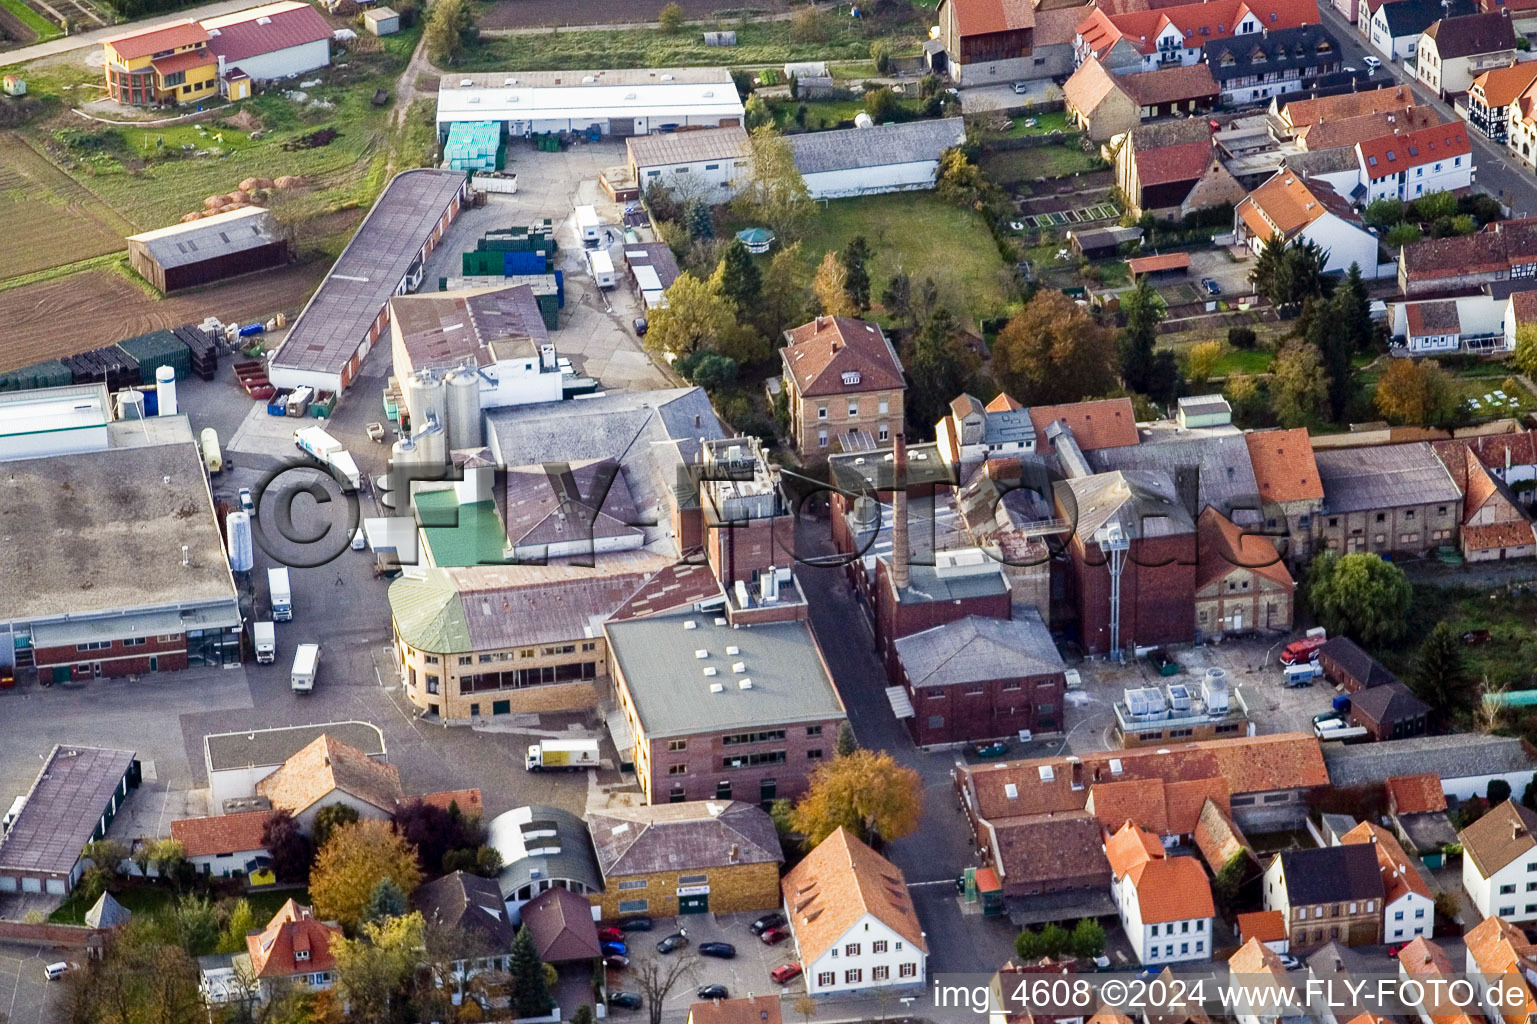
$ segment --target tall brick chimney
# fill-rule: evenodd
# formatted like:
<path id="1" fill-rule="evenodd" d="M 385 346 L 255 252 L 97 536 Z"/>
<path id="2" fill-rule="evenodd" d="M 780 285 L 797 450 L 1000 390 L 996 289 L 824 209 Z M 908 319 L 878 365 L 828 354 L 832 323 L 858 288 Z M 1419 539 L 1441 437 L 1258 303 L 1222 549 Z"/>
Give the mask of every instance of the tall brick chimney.
<path id="1" fill-rule="evenodd" d="M 909 543 L 907 497 L 905 489 L 907 478 L 907 457 L 904 434 L 899 432 L 894 437 L 893 460 L 893 471 L 894 477 L 892 539 L 893 543 L 892 564 L 892 578 L 894 586 L 899 590 L 907 588 L 909 584 Z"/>

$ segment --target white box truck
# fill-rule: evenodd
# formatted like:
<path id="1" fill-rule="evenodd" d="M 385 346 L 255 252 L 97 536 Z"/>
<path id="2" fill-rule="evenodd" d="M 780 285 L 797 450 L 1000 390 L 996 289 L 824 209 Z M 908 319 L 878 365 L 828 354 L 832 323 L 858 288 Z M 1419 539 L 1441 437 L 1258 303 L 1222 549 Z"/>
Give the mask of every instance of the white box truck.
<path id="1" fill-rule="evenodd" d="M 601 243 L 602 228 L 594 207 L 590 205 L 575 206 L 575 214 L 578 232 L 584 247 L 594 247 Z"/>
<path id="2" fill-rule="evenodd" d="M 272 618 L 276 621 L 289 621 L 293 618 L 291 598 L 291 590 L 287 566 L 269 568 L 268 573 L 269 590 Z"/>
<path id="3" fill-rule="evenodd" d="M 362 480 L 355 462 L 342 444 L 320 427 L 307 427 L 295 431 L 294 438 L 297 447 L 334 470 L 344 491 L 357 491 Z"/>
<path id="4" fill-rule="evenodd" d="M 600 289 L 614 288 L 616 281 L 614 266 L 610 254 L 604 249 L 595 249 L 588 252 L 588 260 L 591 274 L 595 282 Z"/>
<path id="5" fill-rule="evenodd" d="M 275 629 L 273 621 L 258 621 L 252 623 L 252 634 L 253 644 L 256 660 L 259 664 L 272 664 L 275 660 Z"/>
<path id="6" fill-rule="evenodd" d="M 546 740 L 528 747 L 526 770 L 532 772 L 547 770 L 578 770 L 599 767 L 599 742 L 595 740 Z"/>
<path id="7" fill-rule="evenodd" d="M 314 688 L 320 655 L 320 645 L 312 643 L 297 645 L 291 675 L 291 689 L 296 692 L 311 692 Z"/>

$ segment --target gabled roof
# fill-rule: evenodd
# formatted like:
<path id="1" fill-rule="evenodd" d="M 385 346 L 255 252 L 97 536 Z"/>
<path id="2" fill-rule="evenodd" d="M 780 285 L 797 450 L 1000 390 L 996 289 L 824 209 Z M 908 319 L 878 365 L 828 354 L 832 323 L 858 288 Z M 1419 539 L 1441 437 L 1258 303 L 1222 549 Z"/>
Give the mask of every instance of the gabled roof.
<path id="1" fill-rule="evenodd" d="M 1309 24 L 1226 39 L 1207 45 L 1206 58 L 1216 82 L 1223 83 L 1255 75 L 1278 75 L 1310 69 L 1315 72 L 1322 65 L 1341 63 L 1341 51 L 1333 36 L 1321 25 Z"/>
<path id="2" fill-rule="evenodd" d="M 1421 935 L 1400 949 L 1397 957 L 1404 972 L 1410 975 L 1436 975 L 1451 974 L 1454 968 L 1450 958 L 1440 946 Z"/>
<path id="3" fill-rule="evenodd" d="M 782 881 L 782 891 L 802 963 L 813 963 L 841 939 L 866 913 L 871 915 L 925 954 L 928 949 L 902 871 L 840 827 L 820 843 Z"/>
<path id="4" fill-rule="evenodd" d="M 1380 725 L 1403 721 L 1409 721 L 1429 714 L 1429 707 L 1400 682 L 1394 681 L 1358 692 L 1352 696 L 1352 710 L 1358 710 L 1367 718 Z"/>
<path id="5" fill-rule="evenodd" d="M 1154 858 L 1131 869 L 1128 876 L 1137 892 L 1142 921 L 1145 925 L 1215 917 L 1215 908 L 1207 877 L 1199 862 L 1193 857 L 1165 857 Z"/>
<path id="6" fill-rule="evenodd" d="M 1329 214 L 1358 227 L 1363 223 L 1360 216 L 1326 181 L 1306 179 L 1284 168 L 1256 188 L 1238 206 L 1239 215 L 1254 236 L 1267 240 L 1278 232 L 1284 240 L 1289 241 L 1311 224 Z"/>
<path id="7" fill-rule="evenodd" d="M 1455 733 L 1438 736 L 1423 736 L 1361 744 L 1334 744 L 1323 755 L 1332 784 L 1338 788 L 1376 784 L 1391 777 L 1429 771 L 1444 780 L 1514 772 L 1532 772 L 1537 765 L 1530 745 L 1518 737 L 1506 737 L 1475 733 Z"/>
<path id="8" fill-rule="evenodd" d="M 1009 819 L 995 825 L 1000 868 L 1010 886 L 1026 886 L 1038 882 L 1059 882 L 1064 878 L 1097 878 L 1107 888 L 1112 877 L 1104 852 L 1104 827 L 1097 819 L 1080 811 L 1067 813 L 1030 815 L 1026 817 Z"/>
<path id="9" fill-rule="evenodd" d="M 1293 907 L 1351 900 L 1382 899 L 1383 885 L 1375 853 L 1371 848 L 1351 845 L 1285 851 L 1279 854 L 1289 902 Z"/>
<path id="10" fill-rule="evenodd" d="M 1156 778 L 1099 781 L 1091 788 L 1085 808 L 1110 830 L 1129 821 L 1160 835 L 1186 835 L 1196 831 L 1202 809 L 1208 802 L 1225 811 L 1229 805 L 1229 791 L 1225 780 L 1214 778 L 1169 782 Z"/>
<path id="11" fill-rule="evenodd" d="M 1261 500 L 1265 502 L 1282 503 L 1297 501 L 1316 501 L 1324 498 L 1324 490 L 1318 474 L 1312 446 L 1305 427 L 1287 430 L 1257 431 L 1244 434 Z"/>
<path id="12" fill-rule="evenodd" d="M 189 18 L 184 20 L 151 28 L 127 33 L 103 40 L 122 58 L 127 60 L 208 42 L 210 36 L 199 23 Z"/>
<path id="13" fill-rule="evenodd" d="M 805 397 L 872 392 L 906 387 L 901 365 L 895 351 L 878 326 L 855 318 L 819 316 L 812 321 L 785 332 L 787 344 L 780 351 L 783 363 Z"/>
<path id="14" fill-rule="evenodd" d="M 1326 512 L 1331 515 L 1357 511 L 1378 511 L 1390 508 L 1439 502 L 1460 502 L 1462 496 L 1454 481 L 1427 443 L 1412 443 L 1337 449 L 1315 449 L 1314 457 L 1326 495 Z"/>
<path id="15" fill-rule="evenodd" d="M 1371 177 L 1378 178 L 1410 168 L 1470 154 L 1471 150 L 1465 126 L 1459 121 L 1400 134 L 1390 134 L 1357 144 L 1364 170 Z"/>
<path id="16" fill-rule="evenodd" d="M 1287 124 L 1295 128 L 1307 125 L 1336 121 L 1368 114 L 1400 110 L 1415 105 L 1415 99 L 1408 86 L 1398 85 L 1341 94 L 1333 96 L 1293 100 L 1281 106 L 1280 117 Z"/>
<path id="17" fill-rule="evenodd" d="M 285 809 L 298 815 L 331 793 L 339 790 L 390 815 L 404 795 L 399 779 L 399 772 L 394 766 L 376 761 L 363 752 L 323 734 L 289 759 L 271 775 L 257 783 L 257 794 L 268 798 L 275 809 Z"/>
<path id="18" fill-rule="evenodd" d="M 602 874 L 609 879 L 671 871 L 717 868 L 745 864 L 778 863 L 784 860 L 773 821 L 762 809 L 742 801 L 694 801 L 690 802 L 611 808 L 588 814 L 588 825 Z"/>
<path id="19" fill-rule="evenodd" d="M 1443 60 L 1516 49 L 1516 38 L 1511 18 L 1503 12 L 1496 11 L 1440 19 L 1425 30 L 1424 35 L 1435 42 L 1437 54 Z"/>
<path id="20" fill-rule="evenodd" d="M 1403 247 L 1401 264 L 1409 281 L 1422 281 L 1444 277 L 1495 273 L 1537 261 L 1537 217 L 1493 222 L 1476 234 L 1424 240 Z"/>
<path id="21" fill-rule="evenodd" d="M 1285 980 L 1286 972 L 1277 954 L 1256 937 L 1250 937 L 1228 961 L 1229 975 L 1256 975 L 1269 974 L 1278 980 Z"/>
<path id="22" fill-rule="evenodd" d="M 1013 619 L 970 616 L 897 639 L 894 644 L 908 681 L 915 687 L 941 686 L 1015 678 L 1050 676 L 1063 672 L 1065 666 L 1038 611 L 1030 609 Z"/>
<path id="23" fill-rule="evenodd" d="M 1108 16 L 1097 10 L 1078 28 L 1085 42 L 1096 56 L 1123 39 L 1142 53 L 1153 53 L 1158 36 L 1171 27 L 1183 37 L 1183 45 L 1192 48 L 1233 36 L 1238 28 L 1250 14 L 1261 28 L 1272 31 L 1307 24 L 1318 24 L 1320 20 L 1316 0 L 1210 0 L 1206 2 Z"/>
<path id="24" fill-rule="evenodd" d="M 1450 300 L 1442 301 L 1416 302 L 1405 304 L 1407 334 L 1410 338 L 1453 334 L 1460 334 L 1461 330 L 1456 301 Z"/>
<path id="25" fill-rule="evenodd" d="M 1166 471 L 1116 470 L 1056 482 L 1053 488 L 1057 503 L 1065 509 L 1066 518 L 1074 521 L 1074 534 L 1083 544 L 1090 544 L 1099 529 L 1108 524 L 1118 524 L 1130 540 L 1195 534 L 1195 521 L 1178 492 L 1173 476 Z"/>
<path id="26" fill-rule="evenodd" d="M 628 138 L 626 144 L 629 157 L 638 168 L 665 165 L 684 164 L 714 159 L 742 159 L 749 153 L 747 132 L 740 125 L 687 131 L 658 133 Z"/>
<path id="27" fill-rule="evenodd" d="M 1202 177 L 1214 159 L 1212 142 L 1208 139 L 1200 141 L 1147 150 L 1138 150 L 1134 156 L 1138 181 L 1143 188 L 1179 182 L 1193 182 Z M 1123 77 L 1141 77 L 1136 74 Z"/>
<path id="28" fill-rule="evenodd" d="M 157 264 L 166 268 L 177 267 L 279 242 L 283 238 L 277 223 L 269 210 L 252 206 L 129 236 L 127 241 L 140 243 Z"/>
<path id="29" fill-rule="evenodd" d="M 1340 837 L 1343 845 L 1369 845 L 1376 854 L 1383 883 L 1385 903 L 1390 904 L 1411 893 L 1429 900 L 1432 896 L 1429 886 L 1416 870 L 1393 834 L 1372 822 L 1363 822 Z"/>
<path id="30" fill-rule="evenodd" d="M 1200 99 L 1215 99 L 1220 93 L 1210 67 L 1203 63 L 1116 76 L 1120 87 L 1139 106 L 1147 107 Z"/>
<path id="31" fill-rule="evenodd" d="M 926 161 L 938 161 L 944 152 L 965 142 L 965 129 L 962 117 L 913 121 L 789 135 L 786 140 L 793 154 L 796 168 L 804 175 L 809 174 L 872 168 Z"/>
<path id="32" fill-rule="evenodd" d="M 495 880 L 456 871 L 418 887 L 411 895 L 412 906 L 429 922 L 435 921 L 449 929 L 478 931 L 488 941 L 492 950 L 499 952 L 509 951 L 517 931 L 509 920 L 501 890 Z"/>
<path id="33" fill-rule="evenodd" d="M 171 838 L 181 843 L 187 858 L 263 850 L 262 835 L 267 819 L 273 814 L 269 809 L 171 821 Z"/>
<path id="34" fill-rule="evenodd" d="M 1068 109 L 1091 116 L 1107 96 L 1117 92 L 1126 93 L 1117 77 L 1104 67 L 1096 57 L 1088 57 L 1063 85 L 1063 95 Z"/>
<path id="35" fill-rule="evenodd" d="M 1241 913 L 1237 915 L 1237 935 L 1246 942 L 1251 939 L 1264 943 L 1287 940 L 1288 936 L 1284 914 L 1278 910 Z"/>
<path id="36" fill-rule="evenodd" d="M 592 914 L 592 907 L 586 897 L 557 885 L 543 892 L 521 908 L 521 920 L 533 939 L 541 961 L 548 963 L 593 960 L 602 954 Z"/>
<path id="37" fill-rule="evenodd" d="M 1138 444 L 1139 440 L 1134 410 L 1129 398 L 1112 398 L 1049 406 L 1032 406 L 1029 411 L 1038 439 L 1038 450 L 1044 454 L 1052 452 L 1052 444 L 1046 436 L 1046 427 L 1055 422 L 1065 422 L 1072 431 L 1074 440 L 1082 451 Z"/>
<path id="38" fill-rule="evenodd" d="M 247 949 L 255 976 L 259 978 L 280 978 L 302 973 L 330 971 L 336 967 L 330 946 L 332 939 L 342 936 L 342 928 L 336 922 L 322 922 L 316 919 L 312 907 L 301 905 L 290 899 L 279 910 L 264 929 L 246 936 Z"/>
<path id="39" fill-rule="evenodd" d="M 1537 290 L 1527 290 L 1512 293 L 1509 297 L 1510 302 L 1517 326 L 1522 326 L 1537 323 Z M 1528 66 L 1532 66 L 1537 73 L 1537 66 L 1528 61 Z"/>
<path id="40" fill-rule="evenodd" d="M 1528 980 L 1537 963 L 1537 949 L 1519 927 L 1494 915 L 1479 923 L 1464 936 L 1468 959 L 1467 970 L 1484 975 L 1485 983 L 1499 992 L 1491 1000 L 1505 1024 L 1524 1024 L 1537 1014 L 1537 1003 Z"/>
<path id="41" fill-rule="evenodd" d="M 1195 585 L 1198 590 L 1225 577 L 1236 568 L 1243 568 L 1271 581 L 1288 592 L 1295 590 L 1295 582 L 1271 540 L 1264 536 L 1245 532 L 1215 508 L 1207 507 L 1197 521 L 1198 539 L 1198 562 Z"/>
<path id="42" fill-rule="evenodd" d="M 1083 11 L 1080 6 L 1050 9 L 1037 8 L 1034 14 L 1035 23 L 1032 35 L 1032 44 L 1035 49 L 1057 45 L 1071 45 L 1075 40 L 1077 26 L 1082 19 Z"/>
<path id="43" fill-rule="evenodd" d="M 1537 813 L 1512 799 L 1488 811 L 1485 815 L 1462 830 L 1458 835 L 1466 856 L 1471 857 L 1475 866 L 1486 879 L 1530 850 L 1537 845 Z"/>
<path id="44" fill-rule="evenodd" d="M 1340 669 L 1362 685 L 1362 691 L 1398 681 L 1395 675 L 1348 637 L 1336 636 L 1328 639 L 1318 649 L 1319 656 L 1327 658 L 1338 665 Z"/>
<path id="45" fill-rule="evenodd" d="M 1537 80 L 1537 64 L 1527 61 L 1488 71 L 1474 79 L 1468 90 L 1470 99 L 1479 98 L 1488 108 L 1498 108 L 1510 105 Z"/>
<path id="46" fill-rule="evenodd" d="M 1450 8 L 1444 7 L 1441 0 L 1393 0 L 1382 5 L 1381 13 L 1393 37 L 1413 35 L 1425 32 L 1433 23 L 1447 15 L 1460 16 L 1477 12 L 1477 6 L 1470 0 L 1453 0 Z"/>
<path id="47" fill-rule="evenodd" d="M 1230 863 L 1236 855 L 1257 859 L 1245 836 L 1232 819 L 1226 807 L 1213 800 L 1207 800 L 1202 805 L 1193 837 L 1196 845 L 1214 876 Z"/>
<path id="48" fill-rule="evenodd" d="M 1390 777 L 1384 783 L 1392 809 L 1398 814 L 1412 814 L 1445 812 L 1447 805 L 1441 779 L 1433 773 L 1421 773 L 1410 775 Z"/>
<path id="49" fill-rule="evenodd" d="M 1134 824 L 1128 820 L 1105 841 L 1105 856 L 1117 881 L 1126 876 L 1133 870 L 1155 859 L 1163 859 L 1166 855 L 1159 837 Z"/>
<path id="50" fill-rule="evenodd" d="M 963 37 L 1028 29 L 1035 24 L 1036 13 L 1030 0 L 944 0 L 953 6 L 959 34 Z"/>
<path id="51" fill-rule="evenodd" d="M 281 0 L 235 13 L 203 20 L 202 24 L 210 36 L 208 47 L 213 54 L 224 58 L 227 64 L 301 45 L 331 40 L 331 27 L 312 5 L 296 0 Z"/>
<path id="52" fill-rule="evenodd" d="M 753 996 L 695 1002 L 690 1006 L 688 1024 L 782 1024 L 780 997 L 776 993 Z"/>
<path id="53" fill-rule="evenodd" d="M 1444 123 L 1444 119 L 1436 108 L 1428 106 L 1410 106 L 1398 110 L 1366 114 L 1334 121 L 1309 125 L 1296 130 L 1296 141 L 1308 151 L 1315 152 L 1348 147 L 1354 157 L 1353 146 L 1391 134 L 1396 130 L 1400 132 L 1409 132 Z"/>

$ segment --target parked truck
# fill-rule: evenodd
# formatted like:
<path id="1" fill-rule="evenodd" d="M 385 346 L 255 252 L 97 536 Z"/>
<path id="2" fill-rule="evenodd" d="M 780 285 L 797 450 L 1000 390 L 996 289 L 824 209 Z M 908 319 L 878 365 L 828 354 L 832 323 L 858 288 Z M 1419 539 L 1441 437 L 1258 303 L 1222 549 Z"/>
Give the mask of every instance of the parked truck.
<path id="1" fill-rule="evenodd" d="M 320 655 L 320 645 L 313 643 L 306 643 L 297 645 L 291 675 L 291 689 L 296 692 L 306 693 L 311 692 L 314 688 Z"/>
<path id="2" fill-rule="evenodd" d="M 252 638 L 256 661 L 260 664 L 272 664 L 275 660 L 275 627 L 273 621 L 258 621 L 252 623 Z"/>
<path id="3" fill-rule="evenodd" d="M 596 249 L 588 251 L 588 260 L 591 274 L 597 286 L 601 289 L 613 288 L 617 282 L 613 263 L 610 255 L 606 250 Z"/>
<path id="4" fill-rule="evenodd" d="M 597 740 L 546 740 L 528 747 L 526 770 L 536 772 L 548 769 L 555 770 L 578 770 L 599 767 L 599 744 Z"/>
<path id="5" fill-rule="evenodd" d="M 355 462 L 339 441 L 320 427 L 307 427 L 295 431 L 294 438 L 297 447 L 334 471 L 345 491 L 356 491 L 362 480 Z"/>
<path id="6" fill-rule="evenodd" d="M 590 248 L 599 245 L 602 235 L 601 223 L 593 205 L 580 205 L 575 207 L 575 218 L 577 223 L 578 233 L 582 240 L 584 247 Z"/>
<path id="7" fill-rule="evenodd" d="M 290 621 L 293 617 L 289 576 L 287 567 L 275 567 L 268 570 L 269 593 L 273 621 Z"/>

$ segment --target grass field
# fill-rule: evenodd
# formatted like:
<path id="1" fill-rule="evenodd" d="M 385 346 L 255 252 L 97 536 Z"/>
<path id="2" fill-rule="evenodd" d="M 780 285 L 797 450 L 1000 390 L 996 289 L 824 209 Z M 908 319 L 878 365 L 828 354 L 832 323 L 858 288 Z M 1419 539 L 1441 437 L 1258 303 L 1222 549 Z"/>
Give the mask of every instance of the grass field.
<path id="1" fill-rule="evenodd" d="M 976 320 L 1001 314 L 1011 301 L 1002 279 L 1005 267 L 991 236 L 978 213 L 945 204 L 929 193 L 899 193 L 877 196 L 833 200 L 821 206 L 802 239 L 803 254 L 808 266 L 819 264 L 828 250 L 840 250 L 855 236 L 864 235 L 875 255 L 868 265 L 872 299 L 876 304 L 894 272 L 905 269 L 916 285 L 926 277 L 932 277 L 947 300 Z"/>
<path id="2" fill-rule="evenodd" d="M 1065 112 L 1057 111 L 1030 115 L 1017 114 L 1012 117 L 1013 125 L 1009 130 L 990 137 L 1009 138 L 1042 135 L 1055 131 L 1068 132 L 1070 128 Z M 1033 119 L 1037 123 L 1032 127 L 1025 123 Z"/>
<path id="3" fill-rule="evenodd" d="M 9 13 L 21 21 L 38 36 L 33 42 L 45 42 L 63 36 L 63 31 L 58 25 L 42 16 L 21 0 L 0 0 L 0 7 L 4 7 Z"/>
<path id="4" fill-rule="evenodd" d="M 4 225 L 6 245 L 0 248 L 0 281 L 126 249 L 122 236 L 134 230 L 112 207 L 75 182 L 34 149 L 17 132 L 0 133 L 0 225 Z"/>
<path id="5" fill-rule="evenodd" d="M 845 63 L 831 65 L 829 69 L 834 80 L 853 80 L 878 77 L 879 73 L 873 60 L 853 61 Z"/>
<path id="6" fill-rule="evenodd" d="M 826 100 L 804 101 L 807 108 L 806 129 L 813 131 L 834 128 L 841 122 L 852 122 L 858 114 L 867 110 L 863 99 L 850 100 Z M 800 104 L 795 100 L 772 101 L 770 107 L 774 115 L 776 127 L 783 131 L 797 130 L 795 115 Z M 921 101 L 914 99 L 901 99 L 898 104 L 913 119 L 919 119 L 922 105 Z"/>
<path id="7" fill-rule="evenodd" d="M 731 26 L 737 33 L 737 46 L 726 48 L 705 46 L 700 32 L 690 31 L 672 35 L 656 29 L 633 29 L 618 31 L 580 31 L 484 38 L 479 46 L 467 50 L 456 70 L 570 70 L 596 68 L 624 68 L 777 64 L 806 60 L 869 60 L 871 41 L 886 38 L 894 55 L 916 52 L 921 43 L 921 26 L 897 26 L 888 37 L 873 25 L 850 25 L 851 18 L 828 15 L 825 41 L 797 42 L 791 39 L 791 21 L 757 22 Z"/>
<path id="8" fill-rule="evenodd" d="M 1096 157 L 1079 149 L 1076 145 L 1047 145 L 1020 150 L 985 153 L 980 159 L 980 167 L 993 180 L 1005 185 L 1015 182 L 1030 181 L 1041 178 L 1063 177 L 1097 169 L 1100 165 Z"/>

